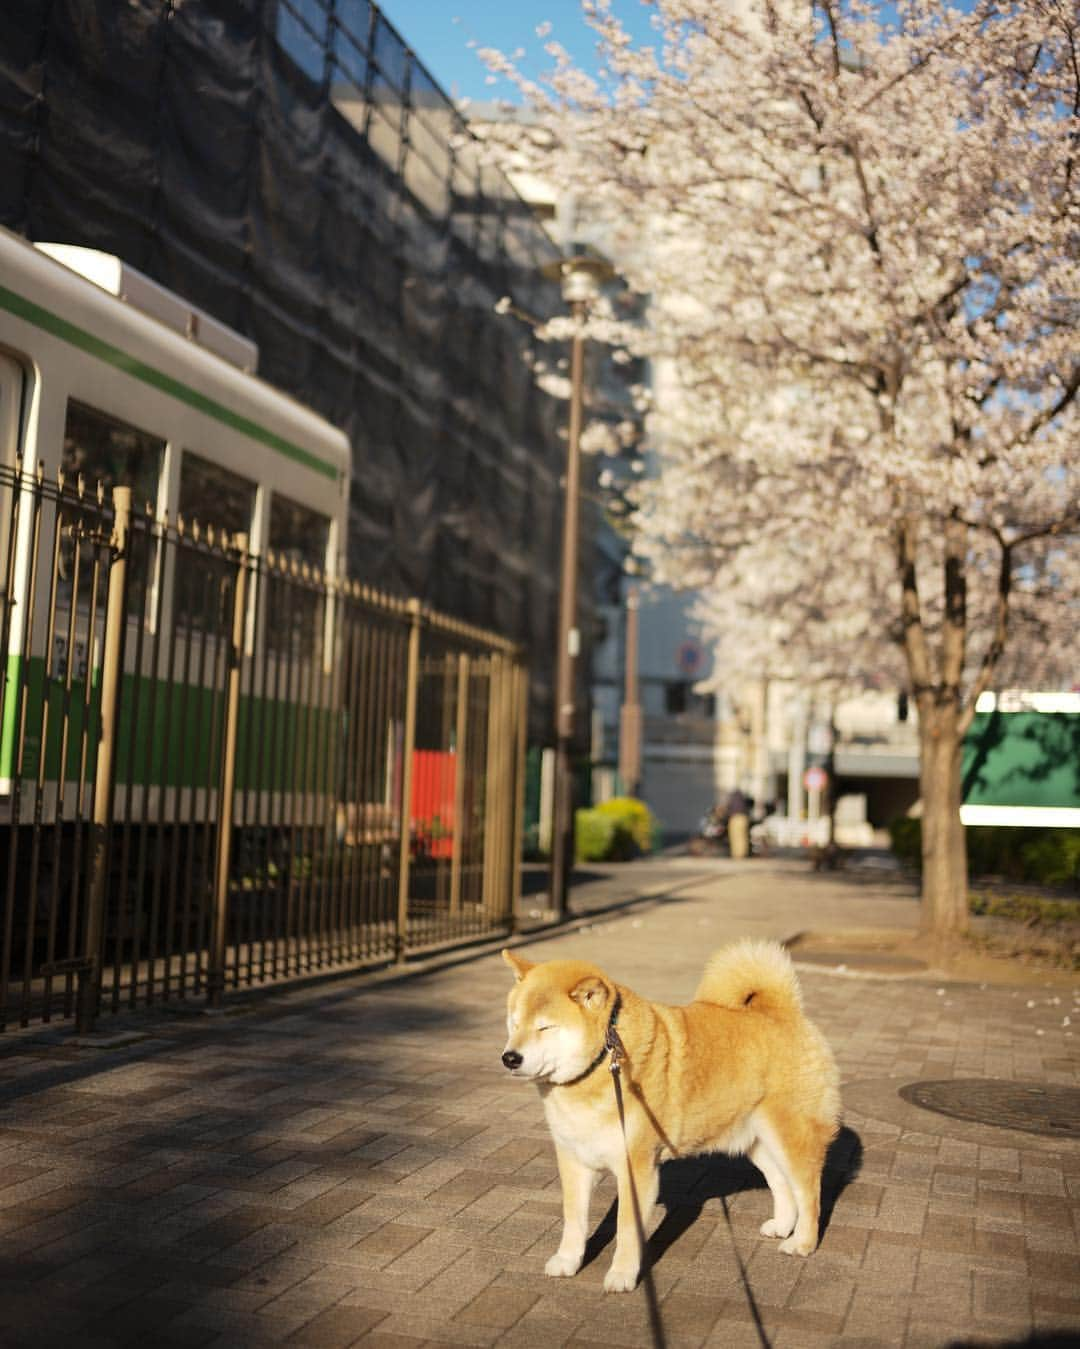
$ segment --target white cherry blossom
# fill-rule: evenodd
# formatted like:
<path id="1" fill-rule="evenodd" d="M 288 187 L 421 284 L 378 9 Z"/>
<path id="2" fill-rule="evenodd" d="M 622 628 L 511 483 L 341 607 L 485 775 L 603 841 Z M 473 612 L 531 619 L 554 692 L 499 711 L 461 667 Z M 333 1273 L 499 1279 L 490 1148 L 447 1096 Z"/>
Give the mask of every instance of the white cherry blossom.
<path id="1" fill-rule="evenodd" d="M 658 471 L 639 491 L 636 548 L 659 580 L 701 591 L 725 678 L 774 670 L 849 682 L 890 673 L 908 685 L 919 712 L 924 830 L 924 921 L 938 933 L 963 929 L 967 920 L 963 832 L 958 820 L 960 747 L 979 692 L 994 682 L 1041 684 L 1078 679 L 1080 504 L 1080 198 L 1080 20 L 1073 0 L 978 0 L 956 9 L 934 0 L 796 2 L 782 0 L 654 0 L 654 42 L 636 47 L 606 0 L 585 3 L 602 58 L 597 75 L 581 71 L 551 37 L 552 74 L 542 84 L 520 80 L 512 62 L 489 52 L 491 68 L 516 81 L 546 135 L 504 131 L 502 141 L 571 196 L 634 288 L 651 297 L 648 325 L 635 330 L 604 314 L 603 338 L 652 359 L 658 375 L 649 423 Z"/>

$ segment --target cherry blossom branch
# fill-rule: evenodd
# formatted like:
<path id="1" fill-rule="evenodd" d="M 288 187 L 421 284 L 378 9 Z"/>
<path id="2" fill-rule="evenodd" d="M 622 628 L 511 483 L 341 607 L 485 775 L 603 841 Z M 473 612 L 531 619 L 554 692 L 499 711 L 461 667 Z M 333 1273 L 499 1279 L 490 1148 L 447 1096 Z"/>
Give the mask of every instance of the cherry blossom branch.
<path id="1" fill-rule="evenodd" d="M 1057 419 L 1075 400 L 1080 389 L 1080 361 L 1074 366 L 1071 376 L 1064 386 L 1058 398 L 1029 422 L 1022 432 L 1010 443 L 1009 448 L 1014 449 L 1031 441 L 1040 429 Z"/>

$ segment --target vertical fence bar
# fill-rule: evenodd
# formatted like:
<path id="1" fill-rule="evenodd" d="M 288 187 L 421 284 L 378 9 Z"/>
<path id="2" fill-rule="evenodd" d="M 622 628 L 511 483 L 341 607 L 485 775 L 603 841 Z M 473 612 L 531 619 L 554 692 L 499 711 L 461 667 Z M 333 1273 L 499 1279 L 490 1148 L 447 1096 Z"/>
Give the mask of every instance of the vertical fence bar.
<path id="1" fill-rule="evenodd" d="M 181 534 L 170 536 L 166 521 L 161 527 L 161 622 L 168 624 L 167 635 L 162 634 L 166 652 L 164 670 L 159 672 L 165 686 L 163 692 L 164 712 L 160 730 L 163 764 L 167 764 L 176 741 L 177 769 L 176 784 L 172 791 L 172 812 L 168 810 L 169 793 L 168 772 L 163 770 L 157 808 L 155 871 L 164 886 L 165 936 L 162 999 L 167 1000 L 172 996 L 174 977 L 178 990 L 182 988 L 181 971 L 174 969 L 174 948 L 176 944 L 177 900 L 176 866 L 168 866 L 167 855 L 172 856 L 178 827 L 170 818 L 179 816 L 183 790 L 180 768 L 179 735 L 174 736 L 174 716 L 176 707 L 177 651 L 177 632 L 179 624 L 176 608 L 178 597 L 175 573 L 182 560 Z M 181 965 L 185 958 L 182 947 L 178 953 Z"/>
<path id="2" fill-rule="evenodd" d="M 513 707 L 515 720 L 514 733 L 514 812 L 510 861 L 510 929 L 513 934 L 518 928 L 521 900 L 522 865 L 525 809 L 525 790 L 528 732 L 528 673 L 519 656 L 514 665 L 514 684 Z"/>
<path id="3" fill-rule="evenodd" d="M 160 952 L 160 997 L 167 998 L 169 994 L 172 952 L 172 935 L 167 920 L 162 917 L 163 856 L 160 824 L 167 787 L 167 751 L 162 754 L 161 781 L 155 783 L 153 767 L 155 751 L 168 744 L 167 731 L 170 699 L 161 686 L 171 675 L 171 664 L 165 666 L 165 681 L 159 678 L 163 649 L 168 650 L 163 628 L 165 609 L 166 529 L 154 521 L 148 506 L 145 521 L 146 573 L 148 609 L 141 620 L 150 622 L 149 655 L 145 677 L 149 683 L 148 729 L 144 765 L 144 811 L 142 824 L 150 889 L 150 931 L 154 934 L 147 990 L 148 1001 L 155 999 L 155 980 Z M 157 809 L 150 809 L 154 785 L 157 789 Z M 163 709 L 163 726 L 159 732 L 159 706 Z M 141 665 L 136 674 L 140 682 L 144 677 Z"/>
<path id="4" fill-rule="evenodd" d="M 511 856 L 513 836 L 515 795 L 513 785 L 513 774 L 515 755 L 513 682 L 515 669 L 513 659 L 504 656 L 499 663 L 498 698 L 499 717 L 497 786 L 499 803 L 498 820 L 497 870 L 496 874 L 498 903 L 497 918 L 500 925 L 509 923 L 511 915 Z"/>
<path id="5" fill-rule="evenodd" d="M 84 950 L 85 965 L 80 971 L 76 1013 L 76 1030 L 83 1035 L 93 1030 L 100 999 L 105 902 L 107 883 L 109 830 L 111 821 L 116 728 L 122 672 L 128 537 L 132 493 L 130 487 L 113 487 L 114 519 L 103 640 L 102 678 L 91 834 L 90 879 L 87 905 Z"/>
<path id="6" fill-rule="evenodd" d="M 73 541 L 73 557 L 71 567 L 71 596 L 66 637 L 66 658 L 63 679 L 62 707 L 56 806 L 53 834 L 51 890 L 50 894 L 46 962 L 43 968 L 42 1019 L 47 1023 L 51 1018 L 53 966 L 57 958 L 58 925 L 61 909 L 61 881 L 68 752 L 71 727 L 78 607 L 77 602 L 81 563 L 81 537 L 77 531 Z M 65 985 L 70 981 L 70 975 L 65 975 Z M 53 650 L 50 642 L 46 650 Z"/>
<path id="7" fill-rule="evenodd" d="M 91 729 L 93 698 L 92 657 L 98 618 L 98 597 L 102 560 L 100 547 L 94 546 L 91 551 L 89 613 L 86 628 L 86 667 L 83 680 L 82 720 L 79 753 L 79 779 L 69 893 L 69 903 L 67 963 L 69 970 L 76 971 L 79 960 L 77 953 L 80 906 L 85 904 L 85 886 L 82 875 L 82 860 L 85 834 L 88 847 L 90 837 L 89 828 L 84 830 L 88 794 L 93 790 L 89 781 L 89 760 L 91 752 Z M 77 1006 L 78 995 L 73 972 L 65 975 L 64 1015 L 70 1017 Z M 74 600 L 78 591 L 73 579 L 72 595 Z"/>
<path id="8" fill-rule="evenodd" d="M 453 924 L 460 916 L 462 868 L 466 833 L 465 828 L 466 795 L 465 790 L 468 743 L 467 737 L 470 661 L 468 653 L 461 652 L 458 657 L 455 741 L 454 828 L 451 864 L 449 911 Z"/>
<path id="9" fill-rule="evenodd" d="M 415 743 L 422 613 L 420 600 L 410 599 L 407 606 L 410 617 L 407 657 L 405 719 L 402 753 L 401 788 L 401 825 L 399 855 L 397 920 L 395 938 L 395 958 L 399 964 L 404 961 L 408 934 L 410 870 L 411 860 L 411 833 L 410 824 L 414 749 Z"/>
<path id="10" fill-rule="evenodd" d="M 393 667 L 393 649 L 396 638 L 390 627 L 368 611 L 364 619 L 369 625 L 369 639 L 372 649 L 365 718 L 369 731 L 366 744 L 363 783 L 372 806 L 370 811 L 362 804 L 363 818 L 362 833 L 369 836 L 362 859 L 361 884 L 363 899 L 363 955 L 369 958 L 383 953 L 387 937 L 386 916 L 383 911 L 383 831 L 388 828 L 386 805 L 391 804 L 388 742 L 391 719 L 388 693 Z"/>
<path id="11" fill-rule="evenodd" d="M 233 591 L 232 631 L 228 657 L 222 760 L 220 770 L 218 796 L 218 822 L 210 949 L 207 974 L 207 1002 L 214 1009 L 222 1007 L 225 983 L 225 965 L 232 835 L 233 803 L 236 773 L 236 747 L 239 712 L 240 680 L 245 638 L 245 603 L 248 537 L 244 532 L 234 537 L 234 546 L 238 553 L 237 568 Z"/>
<path id="12" fill-rule="evenodd" d="M 24 610 L 21 623 L 21 656 L 17 685 L 14 691 L 17 726 L 12 767 L 11 808 L 12 832 L 9 846 L 5 901 L 3 948 L 0 954 L 0 1029 L 6 1028 L 8 1016 L 8 992 L 13 952 L 13 929 L 15 905 L 18 892 L 18 864 L 21 838 L 23 781 L 28 730 L 31 661 L 38 579 L 38 552 L 40 539 L 44 480 L 42 468 L 39 464 L 32 485 L 30 554 L 23 594 Z M 10 670 L 5 672 L 5 690 L 10 677 Z M 29 971 L 24 971 L 23 978 L 30 979 Z"/>
<path id="13" fill-rule="evenodd" d="M 130 979 L 127 995 L 128 1006 L 134 1007 L 138 1002 L 142 954 L 146 861 L 146 834 L 149 811 L 149 773 L 141 786 L 141 810 L 135 805 L 139 788 L 135 766 L 139 747 L 143 746 L 144 762 L 151 763 L 153 717 L 151 712 L 145 727 L 142 723 L 144 683 L 143 676 L 143 657 L 146 628 L 146 606 L 150 579 L 146 572 L 146 533 L 136 533 L 133 518 L 129 523 L 129 556 L 128 579 L 138 593 L 140 587 L 132 572 L 139 552 L 143 552 L 142 567 L 146 588 L 136 609 L 135 637 L 130 688 L 130 714 L 127 738 L 127 778 L 124 789 L 123 837 L 120 870 L 119 902 L 116 918 L 111 996 L 111 1010 L 116 1011 L 119 1007 L 123 978 L 125 940 L 130 926 Z M 146 1001 L 153 1003 L 157 952 L 157 925 L 152 917 L 146 928 Z M 132 839 L 137 829 L 134 884 L 131 882 L 130 859 Z M 153 682 L 151 678 L 147 691 L 152 700 Z M 139 549 L 140 538 L 145 546 Z"/>
<path id="14" fill-rule="evenodd" d="M 485 928 L 489 926 L 497 883 L 498 791 L 498 773 L 499 701 L 498 694 L 500 661 L 499 654 L 492 652 L 487 660 L 488 674 L 487 734 L 486 739 L 482 881 L 481 903 L 482 923 Z"/>
<path id="15" fill-rule="evenodd" d="M 22 992 L 22 1021 L 29 1022 L 32 1003 L 35 925 L 48 775 L 47 770 L 52 697 L 52 673 L 55 656 L 55 638 L 57 614 L 57 584 L 60 568 L 63 516 L 58 503 L 53 515 L 53 541 L 46 610 L 45 664 L 43 671 L 32 828 L 29 881 L 28 888 L 34 899 L 29 910 L 25 938 L 23 987 Z M 44 1008 L 43 1019 L 48 1020 L 48 1008 L 51 995 L 51 964 L 53 957 L 51 950 L 47 953 L 47 973 L 44 979 Z M 60 831 L 60 802 L 54 816 L 53 830 Z M 61 764 L 58 784 L 62 791 L 64 770 Z M 73 657 L 73 652 L 68 652 L 68 665 Z M 74 607 L 74 584 L 72 602 Z"/>

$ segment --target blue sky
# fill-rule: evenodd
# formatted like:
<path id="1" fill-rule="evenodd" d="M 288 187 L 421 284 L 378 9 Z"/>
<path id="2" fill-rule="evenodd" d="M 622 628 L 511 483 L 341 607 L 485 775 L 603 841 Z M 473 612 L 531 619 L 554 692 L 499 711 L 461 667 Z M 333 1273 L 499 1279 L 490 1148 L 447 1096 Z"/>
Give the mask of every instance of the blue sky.
<path id="1" fill-rule="evenodd" d="M 509 53 L 521 46 L 529 54 L 521 66 L 533 77 L 552 66 L 535 31 L 545 20 L 552 25 L 551 37 L 568 48 L 582 67 L 592 67 L 596 40 L 581 19 L 580 0 L 379 0 L 380 8 L 443 89 L 453 97 L 485 100 L 514 97 L 512 87 L 504 81 L 492 87 L 485 83 L 488 72 L 469 45 L 470 38 L 481 46 L 492 46 Z M 639 41 L 650 40 L 649 9 L 636 0 L 614 0 L 613 9 Z"/>

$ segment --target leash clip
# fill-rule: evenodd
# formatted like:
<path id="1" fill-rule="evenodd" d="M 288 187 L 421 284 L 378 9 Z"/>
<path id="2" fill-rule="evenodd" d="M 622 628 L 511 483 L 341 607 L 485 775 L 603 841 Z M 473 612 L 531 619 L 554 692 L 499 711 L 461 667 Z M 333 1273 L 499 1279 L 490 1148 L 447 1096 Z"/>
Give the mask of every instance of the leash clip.
<path id="1" fill-rule="evenodd" d="M 618 1074 L 621 1069 L 621 1064 L 624 1052 L 620 1038 L 613 1025 L 608 1027 L 605 1037 L 605 1046 L 610 1053 L 609 1069 L 614 1074 Z"/>

